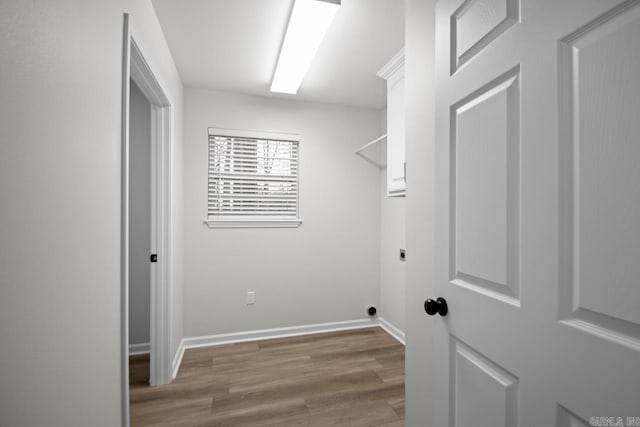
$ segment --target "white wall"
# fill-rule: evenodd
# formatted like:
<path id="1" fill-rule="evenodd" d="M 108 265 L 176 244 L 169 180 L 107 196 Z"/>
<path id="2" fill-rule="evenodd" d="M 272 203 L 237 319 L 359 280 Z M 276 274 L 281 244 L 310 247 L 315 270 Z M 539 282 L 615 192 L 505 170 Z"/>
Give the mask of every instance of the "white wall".
<path id="1" fill-rule="evenodd" d="M 406 426 L 428 426 L 431 410 L 429 406 L 431 401 L 428 372 L 432 366 L 429 352 L 432 336 L 423 306 L 424 300 L 438 296 L 432 294 L 434 275 L 434 184 L 435 94 L 434 74 L 435 42 L 434 29 L 436 0 L 406 0 L 406 60 L 405 69 L 407 169 L 406 200 L 406 233 L 407 247 L 406 282 Z"/>
<path id="2" fill-rule="evenodd" d="M 150 104 L 135 83 L 131 80 L 130 105 L 130 212 L 130 247 L 129 260 L 130 264 L 129 279 L 129 344 L 136 344 L 149 343 L 150 327 L 150 271 L 149 258 L 150 254 L 151 188 L 151 146 L 150 142 L 151 135 Z"/>
<path id="3" fill-rule="evenodd" d="M 174 102 L 176 154 L 181 151 L 182 87 L 150 1 L 130 0 L 108 1 L 64 0 L 54 1 L 0 1 L 0 188 L 0 426 L 115 426 L 121 423 L 121 352 L 120 285 L 121 115 L 123 12 L 131 12 L 133 32 L 147 60 Z M 172 271 L 178 294 L 182 269 L 178 260 Z M 174 186 L 179 186 L 180 156 L 176 156 Z M 180 312 L 174 313 L 174 335 L 180 335 Z M 183 238 L 176 231 L 173 242 L 179 245 Z M 174 212 L 174 219 L 181 216 L 179 205 Z"/>
<path id="4" fill-rule="evenodd" d="M 184 317 L 185 336 L 189 337 L 365 318 L 365 305 L 379 303 L 380 182 L 378 169 L 354 154 L 355 149 L 379 135 L 380 111 L 264 98 L 186 88 L 185 93 L 185 272 Z M 207 178 L 207 127 L 300 133 L 300 210 L 303 223 L 299 228 L 279 229 L 210 229 L 203 224 L 206 214 Z M 248 290 L 256 291 L 256 305 L 245 305 Z"/>

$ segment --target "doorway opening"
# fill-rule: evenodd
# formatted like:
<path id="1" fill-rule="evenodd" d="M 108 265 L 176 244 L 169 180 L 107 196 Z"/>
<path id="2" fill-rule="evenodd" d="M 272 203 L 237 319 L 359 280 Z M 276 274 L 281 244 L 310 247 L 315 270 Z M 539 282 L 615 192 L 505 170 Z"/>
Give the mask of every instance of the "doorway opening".
<path id="1" fill-rule="evenodd" d="M 129 426 L 129 360 L 130 300 L 131 256 L 139 254 L 141 248 L 136 248 L 132 238 L 136 236 L 137 230 L 132 234 L 131 212 L 133 207 L 146 202 L 132 199 L 137 196 L 131 193 L 131 178 L 147 172 L 132 170 L 131 112 L 132 86 L 149 103 L 148 190 L 148 242 L 147 267 L 135 268 L 138 272 L 148 268 L 149 293 L 148 320 L 150 369 L 149 382 L 151 386 L 167 384 L 172 380 L 172 360 L 170 352 L 170 275 L 171 255 L 170 250 L 171 160 L 172 104 L 156 77 L 131 33 L 129 14 L 124 14 L 122 110 L 122 125 L 121 242 L 121 323 L 122 344 L 121 355 L 122 377 L 122 426 Z M 132 254 L 132 242 L 136 251 Z"/>
<path id="2" fill-rule="evenodd" d="M 129 154 L 129 340 L 128 345 L 130 369 L 130 387 L 134 384 L 150 384 L 149 360 L 150 356 L 150 307 L 151 271 L 152 267 L 150 263 L 151 243 L 151 104 L 133 80 L 130 80 Z"/>

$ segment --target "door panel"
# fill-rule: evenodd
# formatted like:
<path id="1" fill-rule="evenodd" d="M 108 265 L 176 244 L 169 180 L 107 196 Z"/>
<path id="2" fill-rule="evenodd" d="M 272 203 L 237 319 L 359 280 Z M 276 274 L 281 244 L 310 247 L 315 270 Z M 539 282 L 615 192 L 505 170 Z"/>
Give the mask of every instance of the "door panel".
<path id="1" fill-rule="evenodd" d="M 426 327 L 433 327 L 435 342 L 432 364 L 434 405 L 433 426 L 586 426 L 592 417 L 640 417 L 640 78 L 640 0 L 523 0 L 519 1 L 445 0 L 438 3 L 436 17 L 436 264 L 435 296 L 448 299 L 449 315 L 430 318 Z"/>
<path id="2" fill-rule="evenodd" d="M 518 205 L 519 101 L 518 69 L 514 69 L 454 105 L 450 114 L 451 134 L 450 198 L 451 202 L 451 241 L 452 283 L 497 298 L 515 305 L 519 305 L 518 262 L 519 255 L 518 232 Z"/>
<path id="3" fill-rule="evenodd" d="M 518 396 L 518 379 L 496 364 L 460 341 L 452 340 L 452 353 L 453 359 L 451 363 L 452 395 L 452 425 L 459 427 L 511 427 L 517 425 Z"/>
<path id="4" fill-rule="evenodd" d="M 586 421 L 581 419 L 564 408 L 564 407 L 560 406 L 558 408 L 558 420 L 557 427 L 586 427 L 590 425 Z"/>
<path id="5" fill-rule="evenodd" d="M 451 19 L 452 30 L 451 53 L 451 74 L 468 61 L 509 28 L 519 21 L 519 0 L 489 0 L 483 1 L 467 0 L 452 14 Z"/>
<path id="6" fill-rule="evenodd" d="M 562 285 L 566 297 L 561 303 L 561 315 L 569 324 L 599 332 L 602 336 L 640 348 L 640 285 L 640 263 L 631 255 L 640 253 L 640 159 L 638 98 L 640 94 L 637 82 L 640 71 L 640 57 L 636 54 L 640 41 L 640 7 L 629 8 L 627 4 L 580 28 L 561 42 L 560 51 L 561 76 L 564 88 L 560 95 L 563 118 L 561 146 L 564 167 L 561 178 L 569 196 L 564 201 L 565 214 L 561 227 L 566 262 L 562 270 Z"/>

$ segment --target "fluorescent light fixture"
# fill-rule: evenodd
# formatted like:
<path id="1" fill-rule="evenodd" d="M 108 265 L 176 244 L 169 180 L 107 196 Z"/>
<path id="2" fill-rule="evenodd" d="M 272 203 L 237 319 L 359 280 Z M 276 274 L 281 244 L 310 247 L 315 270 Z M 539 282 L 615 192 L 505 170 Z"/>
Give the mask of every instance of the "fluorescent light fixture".
<path id="1" fill-rule="evenodd" d="M 340 0 L 295 0 L 292 12 L 280 54 L 270 89 L 273 92 L 295 94 L 308 70 L 311 63 L 340 5 Z"/>

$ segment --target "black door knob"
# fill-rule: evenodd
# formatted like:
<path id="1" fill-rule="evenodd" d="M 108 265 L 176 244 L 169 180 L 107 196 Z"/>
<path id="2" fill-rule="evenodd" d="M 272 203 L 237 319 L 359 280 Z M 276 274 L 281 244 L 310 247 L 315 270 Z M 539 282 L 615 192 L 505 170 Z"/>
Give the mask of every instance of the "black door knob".
<path id="1" fill-rule="evenodd" d="M 445 316 L 448 312 L 448 306 L 446 300 L 443 298 L 439 297 L 435 300 L 431 299 L 427 299 L 424 304 L 424 308 L 427 314 L 432 316 L 436 314 L 440 314 L 441 316 Z"/>

